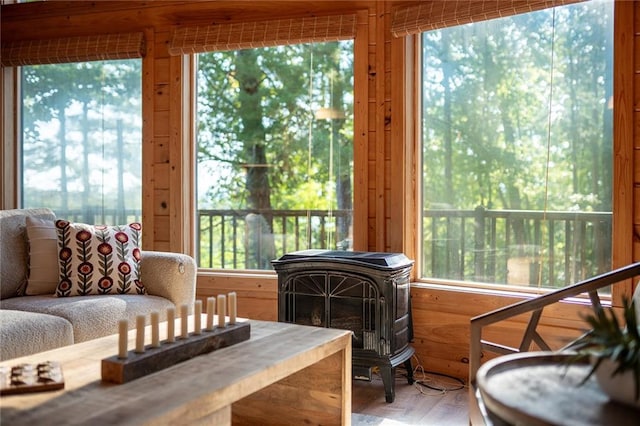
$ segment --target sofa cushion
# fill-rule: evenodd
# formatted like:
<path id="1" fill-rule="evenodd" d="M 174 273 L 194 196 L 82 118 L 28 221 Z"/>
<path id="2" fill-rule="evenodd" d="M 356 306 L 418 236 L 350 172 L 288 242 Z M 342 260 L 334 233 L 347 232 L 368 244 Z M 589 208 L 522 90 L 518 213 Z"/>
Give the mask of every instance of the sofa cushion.
<path id="1" fill-rule="evenodd" d="M 130 329 L 135 327 L 135 319 L 137 315 L 148 315 L 155 310 L 159 313 L 160 321 L 165 320 L 167 308 L 175 306 L 168 299 L 158 296 L 129 294 L 125 295 L 113 295 L 100 295 L 77 297 L 58 297 L 52 295 L 27 296 L 8 299 L 2 302 L 2 308 L 15 310 L 28 311 L 57 316 L 68 320 L 73 326 L 73 332 L 74 342 L 77 343 L 111 334 L 117 333 L 119 319 L 128 319 Z"/>
<path id="2" fill-rule="evenodd" d="M 58 269 L 57 240 L 57 235 L 54 221 L 42 219 L 34 217 L 26 217 L 26 228 L 29 250 L 28 278 L 25 292 L 27 295 L 50 294 L 54 294 L 57 289 L 59 268 Z"/>
<path id="3" fill-rule="evenodd" d="M 28 246 L 26 234 L 26 228 L 25 224 L 27 216 L 37 217 L 42 219 L 55 220 L 55 214 L 49 209 L 17 209 L 13 210 L 0 210 L 0 243 L 3 247 L 0 251 L 0 299 L 4 299 L 23 294 L 25 289 L 27 273 Z"/>
<path id="4" fill-rule="evenodd" d="M 38 313 L 0 309 L 0 356 L 0 360 L 5 360 L 40 352 L 75 343 L 74 342 L 73 329 L 71 323 L 64 318 Z"/>
<path id="5" fill-rule="evenodd" d="M 55 294 L 61 297 L 106 294 L 145 294 L 146 292 L 139 275 L 141 253 L 140 249 L 141 225 L 137 223 L 119 226 L 92 225 L 72 223 L 65 220 L 57 220 L 56 225 L 58 240 L 58 256 L 60 280 Z"/>

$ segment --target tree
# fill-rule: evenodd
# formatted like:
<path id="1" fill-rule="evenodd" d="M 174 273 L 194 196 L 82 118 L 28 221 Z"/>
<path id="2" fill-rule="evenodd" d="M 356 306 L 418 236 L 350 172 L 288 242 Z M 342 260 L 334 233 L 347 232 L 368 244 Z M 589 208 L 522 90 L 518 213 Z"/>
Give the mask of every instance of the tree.
<path id="1" fill-rule="evenodd" d="M 423 177 L 425 208 L 482 209 L 560 211 L 611 211 L 612 114 L 608 104 L 612 92 L 612 8 L 610 4 L 593 2 L 567 6 L 497 20 L 453 27 L 423 33 L 424 84 L 423 103 L 424 166 Z M 533 230 L 523 220 L 510 220 L 510 241 L 521 247 L 541 243 L 533 241 Z M 610 255 L 610 229 L 594 229 L 596 260 L 605 269 Z"/>
<path id="2" fill-rule="evenodd" d="M 321 107 L 331 107 L 345 111 L 351 110 L 348 94 L 352 91 L 352 55 L 345 55 L 345 44 L 335 42 L 199 54 L 198 77 L 198 179 L 204 181 L 210 172 L 213 176 L 209 185 L 199 184 L 207 192 L 199 195 L 199 204 L 236 209 L 249 209 L 263 218 L 266 225 L 247 229 L 252 233 L 259 232 L 258 236 L 248 235 L 247 268 L 268 269 L 275 253 L 274 242 L 263 234 L 271 234 L 274 226 L 271 213 L 275 209 L 320 209 L 329 207 L 325 201 L 327 193 L 338 194 L 337 206 L 351 209 L 351 162 L 353 155 L 350 119 L 329 121 L 315 120 L 314 113 Z M 333 188 L 320 188 L 317 194 L 308 193 L 315 182 L 333 182 Z M 339 177 L 333 180 L 329 175 L 333 168 L 338 169 Z M 327 165 L 331 152 L 334 156 L 334 166 Z M 252 215 L 248 223 L 258 223 Z"/>
<path id="3" fill-rule="evenodd" d="M 141 65 L 139 60 L 86 62 L 22 67 L 23 79 L 23 161 L 25 172 L 24 194 L 26 206 L 49 206 L 64 214 L 72 209 L 82 209 L 85 221 L 92 222 L 96 212 L 103 210 L 105 201 L 111 207 L 110 199 L 129 200 L 140 210 L 140 194 L 136 195 L 136 188 L 131 188 L 132 179 L 126 179 L 127 176 L 138 176 L 137 192 L 139 193 L 141 132 L 140 106 L 141 102 Z M 103 183 L 105 179 L 96 181 L 96 173 L 109 173 L 106 169 L 117 163 L 121 164 L 119 168 L 114 167 L 119 183 L 113 197 Z M 59 182 L 58 191 L 42 190 L 42 181 L 30 184 L 30 176 L 58 176 Z M 126 126 L 126 131 L 118 132 L 118 119 Z M 123 211 L 125 201 L 114 203 Z M 119 219 L 125 220 L 121 212 Z M 124 139 L 131 139 L 127 145 Z"/>

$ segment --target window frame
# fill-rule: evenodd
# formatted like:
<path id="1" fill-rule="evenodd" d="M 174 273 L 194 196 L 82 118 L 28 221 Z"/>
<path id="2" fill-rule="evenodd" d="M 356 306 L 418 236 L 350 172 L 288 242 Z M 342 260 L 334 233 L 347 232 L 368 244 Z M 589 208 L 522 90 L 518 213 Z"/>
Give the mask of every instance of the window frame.
<path id="1" fill-rule="evenodd" d="M 272 45 L 268 43 L 264 43 L 268 46 L 264 47 L 260 46 L 254 47 L 249 47 L 249 49 L 256 49 L 275 48 L 281 46 L 285 47 L 295 45 L 301 46 L 303 45 L 308 46 L 315 43 L 319 44 L 324 43 L 338 42 L 341 43 L 350 42 L 351 49 L 340 48 L 342 56 L 347 54 L 345 53 L 350 51 L 352 56 L 354 56 L 354 44 L 355 46 L 354 38 L 350 38 L 348 39 L 332 40 L 326 41 L 322 39 L 318 39 L 311 41 L 305 41 L 298 43 L 285 43 Z M 209 271 L 230 272 L 237 271 L 249 273 L 256 273 L 273 272 L 273 269 L 262 268 L 258 269 L 242 267 L 241 265 L 245 263 L 244 258 L 240 253 L 237 262 L 237 267 L 231 266 L 219 267 L 221 266 L 206 266 L 200 265 L 200 270 L 205 271 Z M 276 247 L 276 254 L 279 256 L 287 252 L 281 252 L 278 247 L 279 244 L 284 244 L 284 238 L 280 238 L 279 234 L 275 233 L 279 229 L 276 223 L 276 218 L 283 218 L 286 216 L 277 216 L 287 209 L 283 208 L 272 207 L 272 211 L 274 215 L 274 231 L 270 232 L 271 237 L 277 242 L 273 245 Z M 245 48 L 243 47 L 236 49 L 236 44 L 243 44 L 230 42 L 228 44 L 231 45 L 232 49 L 225 49 L 227 44 L 222 44 L 222 48 L 218 50 L 211 50 L 200 53 L 198 49 L 194 49 L 196 52 L 193 56 L 210 53 L 223 52 L 236 52 Z M 200 254 L 203 247 L 200 244 L 200 239 L 202 232 L 198 232 L 198 228 L 194 232 L 194 240 L 196 244 L 195 251 L 194 250 L 196 261 L 202 259 Z M 296 239 L 299 241 L 305 238 L 297 236 L 302 234 L 297 234 L 289 233 L 290 224 L 287 226 L 286 239 L 293 241 Z M 196 200 L 196 206 L 195 210 L 196 216 L 199 212 L 216 208 L 214 207 L 199 208 L 198 204 L 200 200 Z M 197 187 L 198 183 L 198 175 L 197 177 L 198 170 L 197 157 L 195 160 L 194 169 L 196 173 L 196 177 L 194 183 Z M 351 215 L 349 218 L 349 223 L 353 226 L 353 213 L 354 209 L 352 206 L 351 211 Z M 237 208 L 240 211 L 249 211 L 254 210 L 250 207 L 246 207 Z M 220 261 L 220 258 L 225 256 L 221 253 L 215 253 L 216 261 Z M 305 209 L 299 209 L 300 212 L 306 211 L 308 214 L 316 208 L 307 208 Z M 234 238 L 236 242 L 240 241 L 239 247 L 242 243 L 242 236 Z M 326 118 L 320 118 L 316 117 L 315 121 L 326 121 Z M 194 219 L 194 223 L 198 226 L 198 218 L 197 215 Z M 310 225 L 306 225 L 313 230 L 312 232 L 316 232 L 315 227 Z M 231 232 L 227 230 L 227 234 L 237 235 L 235 231 Z M 197 79 L 198 69 L 195 70 L 196 78 L 196 85 L 198 84 Z M 351 203 L 353 207 L 353 191 L 351 191 L 352 200 Z M 352 154 L 355 147 L 351 142 Z M 196 121 L 195 125 L 197 131 L 198 124 L 196 116 Z M 225 229 L 228 223 L 225 219 L 224 224 Z M 194 144 L 198 145 L 197 135 Z M 353 133 L 350 138 L 351 140 L 355 139 Z M 224 207 L 223 210 L 234 210 L 233 208 L 229 209 Z M 238 218 L 238 223 L 242 223 L 242 219 Z M 352 91 L 347 93 L 352 96 L 354 92 Z M 332 210 L 340 210 L 336 207 L 333 207 Z M 310 249 L 314 249 L 318 247 L 307 247 Z M 318 99 L 319 103 L 325 99 Z M 328 246 L 325 250 L 332 250 Z M 286 245 L 291 246 L 291 241 Z M 304 246 L 303 241 L 299 245 Z M 350 250 L 354 250 L 354 248 L 350 246 Z M 306 49 L 313 49 L 310 47 L 306 47 Z M 198 60 L 196 57 L 196 64 L 198 64 Z M 235 228 L 232 229 L 236 230 L 235 225 L 231 225 Z M 244 225 L 237 225 L 240 228 Z M 324 17 L 323 21 L 329 17 Z M 355 62 L 351 70 L 355 67 Z M 214 240 L 209 243 L 214 244 Z M 211 217 L 220 217 L 218 216 L 208 216 Z M 353 183 L 353 174 L 351 177 Z M 330 212 L 332 209 L 326 209 Z M 351 235 L 347 235 L 347 237 L 351 237 Z M 293 248 L 289 247 L 289 251 Z M 226 216 L 228 221 L 229 216 Z M 321 217 L 319 216 L 311 216 L 314 217 Z M 196 92 L 196 99 L 198 94 Z M 302 250 L 303 246 L 299 249 Z M 353 108 L 353 104 L 350 106 Z M 335 201 L 337 205 L 337 199 Z M 240 235 L 241 230 L 238 234 Z"/>
<path id="2" fill-rule="evenodd" d="M 84 61 L 116 59 L 142 59 L 141 75 L 144 93 L 144 73 L 149 63 L 146 57 L 145 35 L 147 39 L 151 33 L 147 31 L 129 33 L 97 34 L 85 36 L 65 37 L 57 37 L 34 40 L 10 41 L 2 46 L 3 53 L 8 54 L 0 68 L 0 96 L 3 100 L 0 104 L 0 122 L 2 130 L 0 134 L 0 159 L 3 165 L 3 170 L 0 174 L 0 209 L 15 209 L 21 207 L 22 189 L 20 184 L 22 175 L 21 164 L 22 131 L 21 98 L 21 65 L 37 65 Z M 142 99 L 146 99 L 143 92 Z"/>
<path id="3" fill-rule="evenodd" d="M 634 75 L 633 62 L 634 53 L 633 44 L 633 5 L 611 0 L 614 4 L 613 20 L 614 24 L 613 95 L 616 103 L 613 112 L 613 153 L 612 222 L 612 269 L 633 263 L 633 212 L 633 169 L 628 165 L 633 164 L 633 103 L 632 88 Z M 415 284 L 427 286 L 433 285 L 455 291 L 468 291 L 500 295 L 509 294 L 533 295 L 546 293 L 552 290 L 489 284 L 482 284 L 434 278 L 423 278 L 420 262 L 414 264 Z M 413 168 L 415 179 L 420 179 L 422 167 L 421 152 L 422 147 L 420 95 L 416 95 L 416 99 L 413 103 L 415 110 L 415 116 L 405 115 L 405 124 L 411 125 L 415 140 L 412 147 L 408 144 L 414 157 Z M 408 45 L 406 52 L 413 50 L 413 73 L 405 83 L 406 91 L 419 94 L 421 86 L 421 73 L 422 69 L 421 56 L 421 35 L 417 33 L 403 37 Z M 635 286 L 631 279 L 612 288 L 611 303 L 616 306 L 620 306 L 623 296 L 630 297 Z M 421 235 L 422 192 L 420 184 L 416 184 L 414 194 L 417 201 L 414 209 L 415 233 Z M 414 238 L 415 259 L 421 259 L 422 253 L 420 238 Z M 408 220 L 407 227 L 412 223 Z"/>
<path id="4" fill-rule="evenodd" d="M 61 65 L 71 65 L 71 75 L 82 72 L 76 65 L 82 66 L 83 71 L 86 64 L 101 70 L 103 75 L 110 67 L 124 65 L 132 68 L 131 75 L 139 81 L 126 86 L 129 97 L 125 101 L 134 100 L 140 104 L 129 104 L 131 111 L 123 114 L 123 104 L 117 102 L 117 98 L 110 103 L 94 93 L 90 100 L 85 102 L 89 115 L 102 113 L 101 124 L 88 124 L 86 130 L 90 133 L 88 137 L 89 149 L 85 154 L 88 158 L 89 175 L 85 177 L 84 173 L 78 174 L 75 182 L 80 179 L 89 181 L 89 192 L 100 195 L 101 199 L 93 199 L 86 207 L 68 206 L 67 219 L 81 221 L 93 225 L 117 225 L 126 222 L 139 221 L 142 211 L 142 187 L 137 185 L 131 186 L 123 176 L 122 184 L 123 194 L 118 188 L 116 197 L 128 206 L 122 211 L 113 198 L 107 200 L 104 183 L 98 184 L 90 182 L 95 169 L 91 157 L 102 155 L 100 169 L 121 158 L 113 151 L 104 156 L 110 145 L 115 145 L 116 129 L 116 121 L 123 123 L 122 136 L 123 163 L 127 162 L 128 157 L 131 161 L 123 165 L 123 172 L 131 172 L 132 168 L 138 168 L 132 174 L 142 181 L 142 69 L 143 57 L 119 59 L 101 59 L 72 62 L 59 62 L 16 66 L 17 83 L 21 89 L 17 92 L 24 96 L 31 86 L 25 79 L 25 67 L 40 67 L 34 71 L 37 75 L 42 69 L 45 74 L 53 67 Z M 57 215 L 66 213 L 60 207 L 28 199 L 35 185 L 28 185 L 28 177 L 24 175 L 35 170 L 25 156 L 32 141 L 25 137 L 21 119 L 17 126 L 18 145 L 16 149 L 20 154 L 16 159 L 18 195 L 18 205 L 22 208 L 48 207 Z M 78 100 L 74 99 L 61 110 L 67 118 L 66 137 L 66 155 L 70 156 L 71 151 L 82 146 L 86 150 L 86 146 L 73 138 L 70 134 L 81 132 L 72 125 L 78 121 L 66 114 Z M 29 113 L 22 100 L 16 99 L 16 110 L 18 115 L 27 116 Z M 96 83 L 96 91 L 103 92 L 108 87 L 106 81 L 102 80 Z M 73 196 L 77 191 L 67 192 L 71 205 Z M 102 180 L 109 177 L 109 173 L 102 170 Z M 74 161 L 67 158 L 65 167 L 69 167 Z M 128 146 L 133 148 L 134 152 L 125 152 Z M 54 161 L 53 165 L 57 168 L 63 165 Z M 116 107 L 105 115 L 104 111 L 112 107 Z M 69 180 L 73 186 L 74 180 L 72 175 Z M 132 121 L 127 123 L 127 117 L 131 117 Z M 91 147 L 92 139 L 96 145 Z M 83 195 L 87 189 L 82 189 Z M 136 200 L 129 205 L 130 200 Z M 114 65 L 114 61 L 120 62 Z M 135 136 L 132 140 L 129 136 Z"/>
<path id="5" fill-rule="evenodd" d="M 0 118 L 2 126 L 0 149 L 0 157 L 3 167 L 0 179 L 1 196 L 0 201 L 0 209 L 13 209 L 18 208 L 18 202 L 20 195 L 19 178 L 20 174 L 19 165 L 20 146 L 22 145 L 21 134 L 18 130 L 17 125 L 22 120 L 20 111 L 17 107 L 20 90 L 20 81 L 18 69 L 14 67 L 1 67 L 0 94 L 2 101 L 0 108 Z"/>
<path id="6" fill-rule="evenodd" d="M 364 82 L 368 81 L 368 25 L 360 25 L 368 20 L 367 10 L 355 10 L 351 12 L 356 16 L 355 34 L 353 38 L 353 64 L 354 86 L 353 95 L 354 99 L 353 124 L 354 131 L 353 138 L 353 211 L 352 216 L 353 236 L 352 249 L 365 251 L 367 246 L 367 216 L 366 188 L 357 189 L 357 182 L 367 182 L 367 177 L 368 105 L 368 85 Z M 188 112 L 188 134 L 183 135 L 185 144 L 192 147 L 187 158 L 183 163 L 190 177 L 190 191 L 194 194 L 190 199 L 190 221 L 188 228 L 190 253 L 195 257 L 197 240 L 196 216 L 197 208 L 195 197 L 196 179 L 196 98 L 197 70 L 195 53 L 171 56 L 171 60 L 178 58 L 185 58 L 181 68 L 181 72 L 188 84 L 184 90 L 189 93 Z M 198 286 L 207 286 L 210 280 L 219 281 L 215 286 L 218 292 L 220 279 L 224 279 L 224 288 L 229 290 L 247 288 L 257 288 L 261 291 L 269 289 L 276 284 L 273 280 L 276 276 L 275 270 L 215 269 L 198 267 Z M 309 42 L 321 42 L 326 41 L 320 38 Z"/>

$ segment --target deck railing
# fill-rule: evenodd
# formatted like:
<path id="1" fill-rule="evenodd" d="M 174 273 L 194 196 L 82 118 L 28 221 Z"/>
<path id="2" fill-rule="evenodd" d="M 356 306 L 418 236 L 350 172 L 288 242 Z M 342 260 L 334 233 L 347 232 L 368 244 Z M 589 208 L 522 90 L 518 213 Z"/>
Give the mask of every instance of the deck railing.
<path id="1" fill-rule="evenodd" d="M 611 263 L 611 213 L 589 212 L 550 212 L 511 210 L 490 210 L 479 207 L 473 210 L 433 209 L 423 211 L 422 276 L 443 279 L 527 285 L 541 285 L 548 288 L 561 287 L 609 270 Z M 351 210 L 261 210 L 206 209 L 197 211 L 197 261 L 200 268 L 247 269 L 271 269 L 270 261 L 288 252 L 306 249 L 351 249 L 349 230 L 352 214 Z M 141 220 L 141 211 L 129 211 L 119 215 L 115 211 L 101 210 L 57 212 L 58 217 L 90 223 L 122 223 Z"/>
<path id="2" fill-rule="evenodd" d="M 198 253 L 199 266 L 206 268 L 255 269 L 272 269 L 270 262 L 288 252 L 309 249 L 349 249 L 350 245 L 348 233 L 351 216 L 351 210 L 264 210 L 199 210 L 197 223 L 199 240 Z"/>
<path id="3" fill-rule="evenodd" d="M 474 210 L 425 210 L 423 217 L 423 276 L 436 278 L 495 283 L 506 283 L 554 288 L 564 286 L 609 270 L 611 266 L 611 213 L 589 212 L 552 212 L 512 210 L 490 210 L 479 207 Z"/>
<path id="4" fill-rule="evenodd" d="M 118 209 L 104 209 L 97 207 L 87 207 L 80 209 L 75 209 L 63 210 L 58 208 L 54 209 L 57 218 L 67 220 L 73 222 L 78 222 L 90 224 L 105 224 L 109 225 L 120 224 L 126 224 L 134 222 L 142 223 L 142 212 L 138 209 L 128 209 L 124 210 Z"/>

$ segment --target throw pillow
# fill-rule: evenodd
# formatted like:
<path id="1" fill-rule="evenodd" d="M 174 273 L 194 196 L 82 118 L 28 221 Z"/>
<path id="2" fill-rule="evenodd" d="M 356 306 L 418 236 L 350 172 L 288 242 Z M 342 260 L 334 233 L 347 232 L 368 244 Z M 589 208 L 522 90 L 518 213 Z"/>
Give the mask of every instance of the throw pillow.
<path id="1" fill-rule="evenodd" d="M 55 225 L 53 220 L 48 220 L 30 216 L 26 216 L 26 229 L 29 248 L 29 257 L 26 292 L 27 295 L 55 294 L 58 283 L 58 274 L 57 235 Z"/>
<path id="2" fill-rule="evenodd" d="M 136 223 L 120 226 L 91 225 L 72 223 L 65 220 L 56 220 L 56 226 L 58 241 L 58 256 L 60 280 L 56 292 L 58 297 L 109 294 L 146 294 L 146 290 L 140 279 L 140 254 L 141 224 Z"/>
<path id="3" fill-rule="evenodd" d="M 28 242 L 26 232 L 26 216 L 36 216 L 44 219 L 55 220 L 55 215 L 51 209 L 10 209 L 8 210 L 0 210 L 0 297 L 1 300 L 12 297 L 24 295 L 26 286 L 28 263 Z"/>

